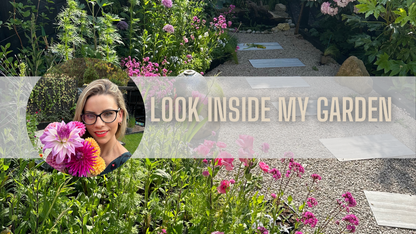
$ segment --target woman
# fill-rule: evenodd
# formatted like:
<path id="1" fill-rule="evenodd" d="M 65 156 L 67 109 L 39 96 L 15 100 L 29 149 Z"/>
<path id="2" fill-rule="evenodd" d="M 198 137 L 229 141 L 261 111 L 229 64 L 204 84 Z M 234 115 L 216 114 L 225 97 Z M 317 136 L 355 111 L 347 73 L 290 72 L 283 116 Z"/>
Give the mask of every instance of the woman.
<path id="1" fill-rule="evenodd" d="M 126 162 L 131 156 L 130 152 L 124 147 L 120 143 L 117 139 L 122 139 L 126 129 L 128 112 L 127 112 L 123 96 L 117 85 L 116 85 L 107 79 L 100 79 L 92 82 L 84 89 L 79 98 L 76 107 L 74 121 L 79 121 L 84 123 L 86 127 L 86 132 L 83 137 L 93 137 L 97 142 L 101 150 L 101 156 L 104 160 L 106 164 L 106 168 L 100 175 L 106 174 L 114 170 Z"/>

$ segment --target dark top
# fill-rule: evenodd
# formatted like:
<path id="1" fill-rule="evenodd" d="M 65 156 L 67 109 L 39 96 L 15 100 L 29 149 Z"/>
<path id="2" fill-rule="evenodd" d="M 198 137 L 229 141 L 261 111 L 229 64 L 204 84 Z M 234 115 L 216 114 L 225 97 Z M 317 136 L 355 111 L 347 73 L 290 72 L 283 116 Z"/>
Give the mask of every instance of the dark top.
<path id="1" fill-rule="evenodd" d="M 124 153 L 120 156 L 111 162 L 106 168 L 100 175 L 103 175 L 108 173 L 111 172 L 116 169 L 122 165 L 132 156 L 130 152 L 125 152 L 127 153 Z"/>

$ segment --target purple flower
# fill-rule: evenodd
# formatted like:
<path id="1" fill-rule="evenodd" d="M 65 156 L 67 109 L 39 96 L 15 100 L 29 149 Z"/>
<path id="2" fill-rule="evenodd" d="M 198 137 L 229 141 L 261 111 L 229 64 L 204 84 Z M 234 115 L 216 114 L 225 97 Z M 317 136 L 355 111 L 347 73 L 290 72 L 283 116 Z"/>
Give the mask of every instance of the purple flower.
<path id="1" fill-rule="evenodd" d="M 279 170 L 275 168 L 272 169 L 268 172 L 271 174 L 273 174 L 273 178 L 276 180 L 280 179 L 281 178 L 281 174 Z"/>
<path id="2" fill-rule="evenodd" d="M 165 31 L 169 33 L 174 33 L 174 27 L 172 25 L 168 24 L 164 26 L 163 29 Z"/>
<path id="3" fill-rule="evenodd" d="M 321 176 L 320 176 L 317 174 L 312 174 L 311 176 L 313 179 L 313 181 L 317 181 L 321 180 Z"/>
<path id="4" fill-rule="evenodd" d="M 64 121 L 60 123 L 56 123 L 54 127 L 51 126 L 48 130 L 44 132 L 40 138 L 42 144 L 44 144 L 43 153 L 47 149 L 52 149 L 52 155 L 57 155 L 56 160 L 56 164 L 61 164 L 66 158 L 75 153 L 75 148 L 83 146 L 82 142 L 85 141 L 79 135 L 81 130 L 73 125 L 66 125 Z"/>
<path id="5" fill-rule="evenodd" d="M 119 21 L 117 24 L 117 28 L 120 30 L 127 30 L 128 28 L 128 24 L 124 21 Z"/>
<path id="6" fill-rule="evenodd" d="M 347 215 L 343 218 L 341 219 L 344 221 L 348 222 L 353 225 L 357 225 L 355 226 L 359 225 L 359 221 L 357 217 L 353 214 L 349 214 Z"/>
<path id="7" fill-rule="evenodd" d="M 352 225 L 347 225 L 346 229 L 349 230 L 350 233 L 354 233 L 356 229 L 356 226 Z"/>
<path id="8" fill-rule="evenodd" d="M 162 0 L 162 3 L 165 7 L 170 8 L 172 7 L 172 0 Z"/>
<path id="9" fill-rule="evenodd" d="M 261 226 L 257 228 L 260 232 L 262 234 L 267 234 L 270 232 L 264 227 Z"/>
<path id="10" fill-rule="evenodd" d="M 235 180 L 234 179 L 230 179 L 230 183 L 233 184 L 235 184 Z"/>

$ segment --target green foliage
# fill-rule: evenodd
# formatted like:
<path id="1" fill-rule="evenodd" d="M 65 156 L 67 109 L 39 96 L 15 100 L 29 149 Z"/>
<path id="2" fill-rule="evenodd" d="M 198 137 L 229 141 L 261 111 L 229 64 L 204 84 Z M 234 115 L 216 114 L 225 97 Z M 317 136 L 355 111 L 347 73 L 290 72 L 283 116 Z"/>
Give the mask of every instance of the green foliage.
<path id="1" fill-rule="evenodd" d="M 388 1 L 360 0 L 357 6 L 360 13 L 365 13 L 366 20 L 357 15 L 348 16 L 343 14 L 343 19 L 346 20 L 346 24 L 363 31 L 366 29 L 372 33 L 362 33 L 354 36 L 348 41 L 357 47 L 364 49 L 365 63 L 376 65 L 376 74 L 393 76 L 397 75 L 402 76 L 410 76 L 416 74 L 416 32 L 415 28 L 416 24 L 416 4 L 412 1 L 398 1 L 400 0 Z M 374 16 L 375 20 L 371 20 L 370 16 Z"/>
<path id="2" fill-rule="evenodd" d="M 133 154 L 135 152 L 139 145 L 141 141 L 143 134 L 144 133 L 135 133 L 133 134 L 125 135 L 125 136 L 121 141 L 125 143 L 125 147 L 129 152 Z"/>
<path id="3" fill-rule="evenodd" d="M 33 114 L 39 110 L 43 113 L 38 120 L 40 122 L 54 122 L 63 120 L 67 121 L 71 121 L 74 113 L 71 109 L 76 103 L 77 94 L 76 81 L 67 76 L 48 73 L 37 82 L 30 95 L 28 103 L 28 111 Z"/>

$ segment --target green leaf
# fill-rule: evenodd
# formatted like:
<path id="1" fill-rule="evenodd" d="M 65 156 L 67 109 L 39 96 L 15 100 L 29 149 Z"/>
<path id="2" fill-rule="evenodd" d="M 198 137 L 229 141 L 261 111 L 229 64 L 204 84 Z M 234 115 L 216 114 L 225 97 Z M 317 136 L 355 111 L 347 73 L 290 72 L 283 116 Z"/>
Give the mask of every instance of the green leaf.
<path id="1" fill-rule="evenodd" d="M 293 199 L 291 195 L 289 195 L 287 199 L 289 204 L 293 201 Z"/>
<path id="2" fill-rule="evenodd" d="M 377 70 L 378 71 L 384 69 L 384 73 L 386 73 L 391 70 L 390 69 L 389 55 L 386 53 L 377 56 L 378 58 L 376 62 L 375 61 L 375 65 L 378 65 Z"/>
<path id="3" fill-rule="evenodd" d="M 21 14 L 25 17 L 28 17 L 30 14 L 30 10 L 26 11 Z"/>

